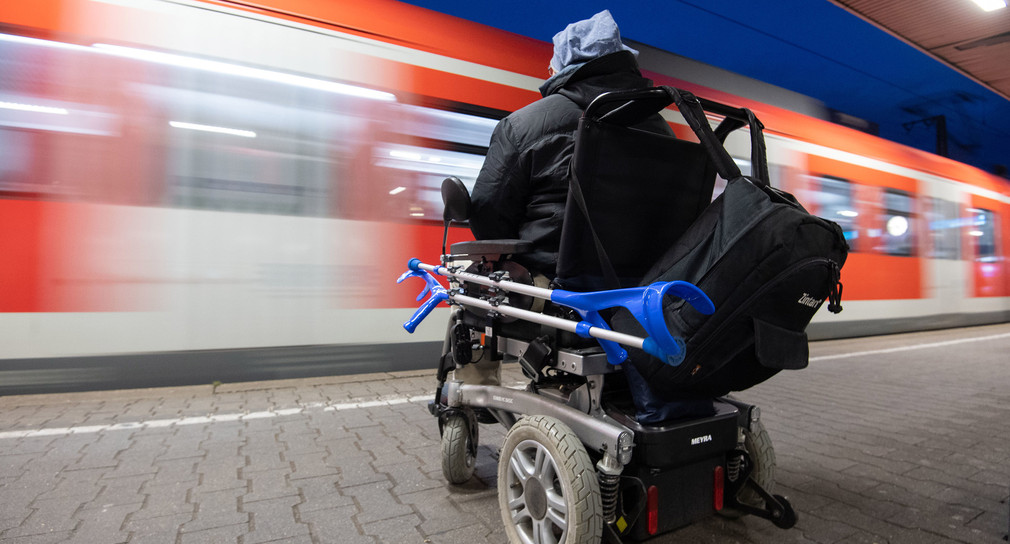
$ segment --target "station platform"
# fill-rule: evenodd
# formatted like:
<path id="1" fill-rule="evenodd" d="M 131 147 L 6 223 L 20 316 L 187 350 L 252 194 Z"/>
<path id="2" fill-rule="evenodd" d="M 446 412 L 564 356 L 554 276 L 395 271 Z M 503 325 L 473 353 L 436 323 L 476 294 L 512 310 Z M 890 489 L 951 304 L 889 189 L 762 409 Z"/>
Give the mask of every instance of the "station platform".
<path id="1" fill-rule="evenodd" d="M 0 397 L 0 542 L 5 543 L 396 543 L 505 543 L 496 497 L 496 462 L 504 428 L 482 424 L 476 477 L 464 486 L 448 486 L 441 474 L 437 423 L 425 407 L 433 395 L 433 370 L 158 389 Z M 1007 531 L 1010 472 L 1010 324 L 981 327 L 812 343 L 810 368 L 783 374 L 736 396 L 759 407 L 777 454 L 776 493 L 788 496 L 800 517 L 795 528 L 783 531 L 762 520 L 712 518 L 649 542 L 824 543 L 1000 543 Z M 520 383 L 518 367 L 506 366 L 504 383 Z"/>

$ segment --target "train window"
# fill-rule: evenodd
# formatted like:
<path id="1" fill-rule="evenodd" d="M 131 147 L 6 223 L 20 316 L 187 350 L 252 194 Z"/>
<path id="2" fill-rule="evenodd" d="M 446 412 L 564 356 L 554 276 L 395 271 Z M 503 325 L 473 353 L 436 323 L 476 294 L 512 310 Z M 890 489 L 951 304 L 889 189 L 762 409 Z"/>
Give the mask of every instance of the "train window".
<path id="1" fill-rule="evenodd" d="M 59 43 L 0 33 L 0 169 L 0 191 L 28 198 L 61 198 L 98 200 L 118 196 L 110 187 L 115 167 L 108 157 L 117 155 L 116 145 L 121 125 L 119 111 L 114 102 L 115 88 L 107 81 L 115 66 L 108 60 L 77 46 L 59 47 Z"/>
<path id="2" fill-rule="evenodd" d="M 856 210 L 853 194 L 853 184 L 847 180 L 832 176 L 818 176 L 813 179 L 813 200 L 817 207 L 821 216 L 838 224 L 842 228 L 845 238 L 855 249 L 858 236 L 858 230 L 856 220 L 859 214 Z"/>
<path id="3" fill-rule="evenodd" d="M 960 237 L 962 221 L 959 216 L 959 207 L 957 203 L 937 198 L 929 197 L 927 201 L 927 218 L 930 241 L 929 252 L 929 257 L 936 259 L 948 259 L 955 260 L 961 258 L 961 248 Z"/>
<path id="4" fill-rule="evenodd" d="M 443 206 L 440 193 L 441 182 L 448 176 L 458 176 L 471 191 L 478 175 L 488 148 L 493 130 L 505 112 L 490 110 L 471 105 L 441 101 L 431 103 L 434 107 L 426 105 L 396 104 L 394 119 L 373 151 L 373 163 L 380 178 L 384 180 L 388 212 L 390 216 L 441 220 Z"/>
<path id="5" fill-rule="evenodd" d="M 352 152 L 344 142 L 358 142 L 357 132 L 362 124 L 346 111 L 355 106 L 343 103 L 356 100 L 316 91 L 266 83 L 243 81 L 241 85 L 222 76 L 187 73 L 173 68 L 164 74 L 168 82 L 164 85 L 142 84 L 134 87 L 158 113 L 152 123 L 164 131 L 167 148 L 166 178 L 169 204 L 178 207 L 265 214 L 327 216 L 331 207 L 330 184 L 340 165 Z"/>
<path id="6" fill-rule="evenodd" d="M 887 255 L 910 256 L 914 254 L 914 244 L 915 240 L 913 224 L 913 199 L 907 192 L 887 188 L 884 193 L 884 207 L 882 239 L 883 250 Z"/>
<path id="7" fill-rule="evenodd" d="M 32 147 L 29 141 L 30 135 L 25 132 L 0 128 L 0 190 L 14 190 L 17 186 L 17 180 L 28 177 Z"/>
<path id="8" fill-rule="evenodd" d="M 975 247 L 975 259 L 982 262 L 995 260 L 998 256 L 996 235 L 997 229 L 998 216 L 989 210 L 983 209 L 970 209 L 971 217 L 969 235 L 973 238 Z"/>

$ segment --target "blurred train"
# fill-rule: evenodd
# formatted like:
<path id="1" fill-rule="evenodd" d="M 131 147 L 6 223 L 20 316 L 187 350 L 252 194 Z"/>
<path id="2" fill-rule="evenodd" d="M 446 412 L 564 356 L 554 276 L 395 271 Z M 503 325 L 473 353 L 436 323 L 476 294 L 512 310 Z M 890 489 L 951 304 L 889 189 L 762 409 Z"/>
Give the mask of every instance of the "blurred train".
<path id="1" fill-rule="evenodd" d="M 393 284 L 410 256 L 436 262 L 441 245 L 439 181 L 453 174 L 472 186 L 497 119 L 538 98 L 552 50 L 544 43 L 391 0 L 308 1 L 37 0 L 5 3 L 0 21 L 0 394 L 201 383 L 434 367 L 445 320 L 436 315 L 410 336 L 399 325 L 413 312 L 415 289 Z M 824 121 L 816 102 L 642 45 L 641 66 L 659 84 L 672 84 L 721 101 L 751 107 L 766 124 L 772 177 L 816 213 L 842 224 L 853 250 L 843 272 L 845 312 L 815 317 L 812 337 L 852 336 L 1010 320 L 1010 185 L 1005 178 Z M 748 142 L 742 133 L 727 144 L 746 171 Z M 675 109 L 665 113 L 678 136 L 693 138 Z M 469 231 L 456 228 L 450 238 L 467 239 Z"/>

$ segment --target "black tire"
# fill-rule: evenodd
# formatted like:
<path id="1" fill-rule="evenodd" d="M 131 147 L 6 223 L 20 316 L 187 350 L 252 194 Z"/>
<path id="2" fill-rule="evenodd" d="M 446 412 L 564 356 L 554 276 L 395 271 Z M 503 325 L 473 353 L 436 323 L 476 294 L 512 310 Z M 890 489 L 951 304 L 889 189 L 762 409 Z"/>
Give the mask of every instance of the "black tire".
<path id="1" fill-rule="evenodd" d="M 774 492 L 776 460 L 773 444 L 761 420 L 751 422 L 751 430 L 743 429 L 745 439 L 744 446 L 750 457 L 753 465 L 751 479 L 771 494 Z M 739 494 L 739 499 L 742 503 L 759 507 L 763 506 L 763 499 L 753 490 L 745 487 Z M 731 508 L 725 508 L 718 514 L 731 519 L 736 519 L 745 515 L 741 511 Z"/>
<path id="2" fill-rule="evenodd" d="M 441 455 L 443 474 L 449 483 L 457 485 L 465 483 L 471 478 L 474 473 L 476 461 L 475 456 L 471 452 L 476 450 L 476 444 L 471 444 L 471 435 L 467 418 L 461 415 L 452 415 L 447 417 L 443 426 L 441 440 Z"/>
<path id="3" fill-rule="evenodd" d="M 568 426 L 554 418 L 542 415 L 522 418 L 510 429 L 505 439 L 498 465 L 498 498 L 506 533 L 511 543 L 538 544 L 560 543 L 569 544 L 597 544 L 601 541 L 603 528 L 602 508 L 598 480 L 593 464 L 581 442 Z"/>

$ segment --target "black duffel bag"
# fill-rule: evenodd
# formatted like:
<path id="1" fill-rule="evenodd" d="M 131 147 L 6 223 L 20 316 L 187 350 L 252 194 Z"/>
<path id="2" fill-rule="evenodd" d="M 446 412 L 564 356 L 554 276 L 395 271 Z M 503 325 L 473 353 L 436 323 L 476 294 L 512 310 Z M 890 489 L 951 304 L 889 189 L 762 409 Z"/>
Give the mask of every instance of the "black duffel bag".
<path id="1" fill-rule="evenodd" d="M 676 368 L 637 350 L 631 350 L 631 363 L 656 393 L 667 399 L 687 395 L 720 395 L 749 388 L 784 369 L 801 369 L 808 365 L 809 351 L 805 328 L 826 299 L 832 312 L 840 311 L 841 284 L 840 271 L 849 250 L 839 225 L 808 213 L 792 195 L 770 186 L 761 123 L 746 109 L 751 135 L 753 176 L 743 176 L 709 126 L 700 102 L 687 92 L 669 88 L 680 111 L 702 141 L 722 178 L 729 180 L 726 189 L 647 272 L 641 285 L 659 281 L 684 280 L 699 286 L 715 303 L 716 313 L 705 316 L 681 300 L 666 300 L 665 317 L 672 334 L 686 340 L 686 357 Z M 642 335 L 640 327 L 630 315 L 620 311 L 611 321 L 614 329 Z"/>

